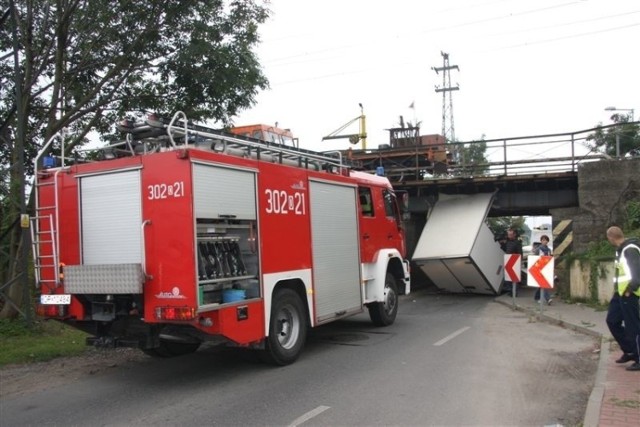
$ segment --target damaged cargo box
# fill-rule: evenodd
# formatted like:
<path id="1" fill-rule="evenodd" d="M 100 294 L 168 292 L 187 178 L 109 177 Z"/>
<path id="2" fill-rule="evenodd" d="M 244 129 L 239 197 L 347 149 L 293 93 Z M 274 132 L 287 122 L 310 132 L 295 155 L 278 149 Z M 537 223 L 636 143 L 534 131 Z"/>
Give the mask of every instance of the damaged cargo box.
<path id="1" fill-rule="evenodd" d="M 485 221 L 494 198 L 494 194 L 454 195 L 441 195 L 430 213 L 414 252 L 412 260 L 429 278 L 439 289 L 455 293 L 469 293 L 494 295 L 500 293 L 503 281 L 503 270 L 504 254 Z"/>

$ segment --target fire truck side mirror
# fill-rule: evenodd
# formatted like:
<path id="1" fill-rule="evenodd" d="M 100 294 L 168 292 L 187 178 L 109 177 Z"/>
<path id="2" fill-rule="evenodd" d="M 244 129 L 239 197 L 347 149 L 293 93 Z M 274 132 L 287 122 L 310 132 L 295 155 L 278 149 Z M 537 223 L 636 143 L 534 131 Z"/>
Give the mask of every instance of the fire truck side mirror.
<path id="1" fill-rule="evenodd" d="M 397 211 L 396 215 L 396 219 L 397 225 L 399 230 L 403 230 L 404 226 L 403 221 L 409 220 L 409 206 L 408 191 L 395 191 L 394 197 Z"/>
<path id="2" fill-rule="evenodd" d="M 409 212 L 409 196 L 407 191 L 399 190 L 394 192 L 396 193 L 397 198 L 399 207 L 401 214 L 405 214 Z"/>

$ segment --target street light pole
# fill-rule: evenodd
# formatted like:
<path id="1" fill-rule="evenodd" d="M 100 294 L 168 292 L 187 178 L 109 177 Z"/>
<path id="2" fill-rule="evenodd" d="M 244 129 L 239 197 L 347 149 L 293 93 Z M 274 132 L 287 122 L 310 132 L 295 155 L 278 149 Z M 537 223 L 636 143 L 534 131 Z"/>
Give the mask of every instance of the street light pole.
<path id="1" fill-rule="evenodd" d="M 634 119 L 634 109 L 631 109 L 617 108 L 613 106 L 610 106 L 605 108 L 605 111 L 626 111 L 630 112 L 630 121 L 632 122 L 636 121 Z"/>
<path id="2" fill-rule="evenodd" d="M 605 107 L 605 111 L 626 111 L 630 112 L 630 122 L 634 122 L 634 109 L 629 109 L 617 108 L 613 106 Z M 616 158 L 620 159 L 620 124 L 619 122 L 617 127 L 616 125 Z"/>

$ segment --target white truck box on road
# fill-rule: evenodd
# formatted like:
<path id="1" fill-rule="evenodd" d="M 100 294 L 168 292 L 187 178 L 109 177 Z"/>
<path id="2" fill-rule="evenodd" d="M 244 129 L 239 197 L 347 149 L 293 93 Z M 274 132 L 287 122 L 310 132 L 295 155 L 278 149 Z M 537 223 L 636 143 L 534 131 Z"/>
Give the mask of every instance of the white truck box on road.
<path id="1" fill-rule="evenodd" d="M 455 293 L 499 294 L 502 286 L 504 254 L 485 221 L 495 194 L 476 194 L 474 195 L 441 195 L 430 214 L 415 249 L 412 260 L 432 281 L 440 289 Z"/>

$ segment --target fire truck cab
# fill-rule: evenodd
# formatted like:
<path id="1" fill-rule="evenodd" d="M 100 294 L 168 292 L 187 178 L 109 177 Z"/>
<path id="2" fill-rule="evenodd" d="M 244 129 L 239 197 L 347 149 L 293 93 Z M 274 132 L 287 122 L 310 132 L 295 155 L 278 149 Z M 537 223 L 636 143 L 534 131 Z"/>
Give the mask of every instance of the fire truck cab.
<path id="1" fill-rule="evenodd" d="M 210 129 L 188 125 L 185 115 L 177 112 L 171 121 L 152 117 L 141 123 L 129 121 L 120 126 L 126 139 L 101 149 L 103 161 L 83 161 L 47 156 L 48 145 L 38 155 L 35 180 L 37 208 L 31 223 L 36 280 L 40 293 L 40 313 L 46 317 L 61 320 L 89 333 L 89 345 L 138 347 L 152 356 L 168 357 L 196 351 L 202 342 L 212 341 L 256 349 L 269 361 L 281 365 L 294 362 L 303 348 L 308 329 L 368 310 L 374 324 L 382 326 L 395 322 L 399 294 L 409 294 L 410 284 L 400 203 L 387 178 L 350 170 L 339 157 L 273 144 L 268 145 Z M 65 138 L 58 136 L 64 151 Z"/>

